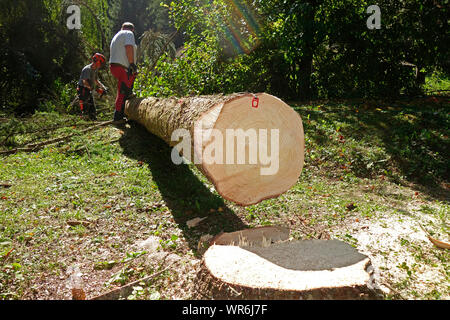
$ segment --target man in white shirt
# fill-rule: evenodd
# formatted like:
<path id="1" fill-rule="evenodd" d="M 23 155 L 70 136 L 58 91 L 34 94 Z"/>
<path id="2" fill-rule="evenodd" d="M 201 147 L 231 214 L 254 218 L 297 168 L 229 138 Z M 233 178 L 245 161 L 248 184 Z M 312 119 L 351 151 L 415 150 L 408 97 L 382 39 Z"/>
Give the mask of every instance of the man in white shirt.
<path id="1" fill-rule="evenodd" d="M 124 109 L 125 101 L 132 93 L 133 86 L 137 73 L 136 60 L 137 48 L 134 35 L 134 25 L 129 22 L 125 22 L 122 26 L 121 30 L 112 39 L 110 47 L 110 70 L 114 77 L 118 79 L 118 90 L 115 105 L 114 121 L 118 121 L 124 118 Z"/>

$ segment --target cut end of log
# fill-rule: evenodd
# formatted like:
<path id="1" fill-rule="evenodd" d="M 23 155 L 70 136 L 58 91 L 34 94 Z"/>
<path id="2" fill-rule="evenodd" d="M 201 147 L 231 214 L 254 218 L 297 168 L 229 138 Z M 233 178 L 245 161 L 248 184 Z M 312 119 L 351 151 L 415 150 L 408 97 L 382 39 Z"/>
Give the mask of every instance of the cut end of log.
<path id="1" fill-rule="evenodd" d="M 202 155 L 202 162 L 201 169 L 214 185 L 219 194 L 226 199 L 243 206 L 255 204 L 265 199 L 276 197 L 288 190 L 297 182 L 303 167 L 304 157 L 304 136 L 301 118 L 295 111 L 281 100 L 268 94 L 262 93 L 257 95 L 247 94 L 232 98 L 217 105 L 203 114 L 194 124 L 194 130 L 198 130 L 196 137 L 201 136 L 201 141 L 195 141 L 194 149 L 197 156 Z M 219 155 L 217 150 L 221 150 L 223 154 Z M 203 134 L 198 135 L 199 129 Z"/>

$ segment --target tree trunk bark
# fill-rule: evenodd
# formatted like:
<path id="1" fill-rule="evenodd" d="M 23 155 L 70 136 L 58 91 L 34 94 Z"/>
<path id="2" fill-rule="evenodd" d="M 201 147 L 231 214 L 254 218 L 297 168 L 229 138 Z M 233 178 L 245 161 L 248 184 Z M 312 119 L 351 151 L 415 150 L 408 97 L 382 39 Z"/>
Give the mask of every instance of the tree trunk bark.
<path id="1" fill-rule="evenodd" d="M 199 96 L 179 98 L 157 98 L 133 99 L 126 102 L 125 113 L 130 120 L 134 120 L 162 139 L 171 146 L 175 146 L 185 158 L 195 163 L 200 170 L 214 185 L 219 194 L 224 198 L 243 206 L 255 204 L 265 199 L 279 196 L 295 184 L 300 176 L 304 160 L 304 136 L 301 118 L 293 109 L 276 97 L 263 93 L 258 94 L 239 93 L 228 95 Z M 179 136 L 182 128 L 189 136 Z M 173 151 L 171 160 L 175 160 Z M 186 138 L 190 143 L 186 145 Z"/>
<path id="2" fill-rule="evenodd" d="M 300 69 L 299 71 L 300 75 L 299 98 L 302 100 L 307 100 L 311 98 L 311 84 L 312 66 L 312 62 L 313 58 L 312 55 L 308 55 L 304 57 L 303 57 L 299 65 L 300 65 Z"/>

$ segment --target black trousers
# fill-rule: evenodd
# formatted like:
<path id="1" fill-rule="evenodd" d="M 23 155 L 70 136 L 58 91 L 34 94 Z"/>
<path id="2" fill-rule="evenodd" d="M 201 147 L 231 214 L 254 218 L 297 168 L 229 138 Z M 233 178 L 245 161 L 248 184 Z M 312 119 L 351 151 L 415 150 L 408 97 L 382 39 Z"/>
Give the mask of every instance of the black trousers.
<path id="1" fill-rule="evenodd" d="M 82 114 L 87 114 L 91 120 L 96 120 L 96 109 L 92 93 L 89 89 L 83 86 L 78 85 L 77 88 L 77 94 L 79 99 L 80 109 Z"/>

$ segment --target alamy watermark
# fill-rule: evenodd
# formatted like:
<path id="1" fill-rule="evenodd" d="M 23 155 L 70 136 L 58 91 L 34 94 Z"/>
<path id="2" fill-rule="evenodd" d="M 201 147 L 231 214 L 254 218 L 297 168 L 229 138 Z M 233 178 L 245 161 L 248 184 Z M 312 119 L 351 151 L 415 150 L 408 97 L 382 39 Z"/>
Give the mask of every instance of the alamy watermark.
<path id="1" fill-rule="evenodd" d="M 215 129 L 204 129 L 202 121 L 200 121 L 195 125 L 194 132 L 194 144 L 192 144 L 192 138 L 189 130 L 183 129 L 178 129 L 173 132 L 171 139 L 174 143 L 180 141 L 173 149 L 171 155 L 173 163 L 178 164 L 185 162 L 199 164 L 235 164 L 242 165 L 246 164 L 255 165 L 260 165 L 260 175 L 276 175 L 279 169 L 279 129 L 270 129 L 270 135 L 268 129 L 226 129 L 225 132 Z M 199 155 L 197 152 L 192 152 L 192 146 L 197 150 L 203 150 Z M 203 141 L 210 142 L 203 148 Z M 183 154 L 184 158 L 179 154 Z"/>
<path id="2" fill-rule="evenodd" d="M 75 5 L 71 5 L 67 8 L 66 12 L 70 15 L 67 19 L 66 24 L 68 29 L 71 30 L 75 29 L 76 30 L 80 30 L 81 28 L 81 11 L 79 6 Z"/>
<path id="3" fill-rule="evenodd" d="M 379 6 L 377 5 L 372 5 L 367 8 L 366 13 L 371 14 L 367 20 L 366 24 L 368 29 L 372 30 L 375 29 L 381 29 L 381 11 Z"/>
<path id="4" fill-rule="evenodd" d="M 80 30 L 81 28 L 81 11 L 79 5 L 69 5 L 66 11 L 70 16 L 67 18 L 66 23 L 68 29 L 73 30 L 73 29 Z M 367 28 L 371 30 L 376 29 L 381 29 L 381 11 L 379 5 L 371 5 L 367 8 L 366 13 L 371 14 L 366 22 Z"/>
<path id="5" fill-rule="evenodd" d="M 66 11 L 70 16 L 67 18 L 66 23 L 68 29 L 73 30 L 73 29 L 80 30 L 81 28 L 81 11 L 79 5 L 70 5 Z M 366 11 L 370 15 L 366 22 L 367 27 L 371 30 L 376 29 L 381 29 L 381 11 L 379 5 L 370 5 Z"/>

